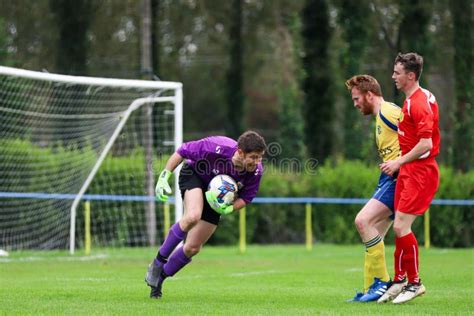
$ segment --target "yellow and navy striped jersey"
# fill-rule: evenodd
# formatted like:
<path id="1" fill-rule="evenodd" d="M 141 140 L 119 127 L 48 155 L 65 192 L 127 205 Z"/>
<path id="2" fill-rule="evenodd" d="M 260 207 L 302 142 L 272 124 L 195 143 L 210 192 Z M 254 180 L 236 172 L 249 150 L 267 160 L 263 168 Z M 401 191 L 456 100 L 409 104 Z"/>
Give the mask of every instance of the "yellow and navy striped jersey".
<path id="1" fill-rule="evenodd" d="M 376 117 L 375 132 L 376 143 L 380 158 L 384 161 L 393 160 L 400 156 L 401 152 L 398 139 L 398 126 L 401 109 L 396 104 L 384 101 L 381 105 L 380 110 Z"/>

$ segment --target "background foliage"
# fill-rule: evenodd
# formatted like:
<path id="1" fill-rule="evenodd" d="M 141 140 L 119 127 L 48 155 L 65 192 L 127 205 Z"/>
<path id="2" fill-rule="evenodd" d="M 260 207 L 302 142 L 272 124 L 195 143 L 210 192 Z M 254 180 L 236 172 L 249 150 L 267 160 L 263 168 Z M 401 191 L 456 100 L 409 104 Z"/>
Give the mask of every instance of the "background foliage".
<path id="1" fill-rule="evenodd" d="M 258 197 L 272 197 L 281 196 L 304 197 L 310 196 L 352 198 L 371 197 L 379 175 L 378 168 L 360 161 L 347 161 L 341 160 L 334 164 L 328 162 L 316 169 L 314 174 L 303 172 L 290 172 L 282 168 L 267 166 Z M 146 226 L 143 202 L 114 201 L 91 201 L 91 226 L 101 228 L 100 234 L 92 231 L 93 243 L 97 245 L 130 246 L 147 245 Z M 247 240 L 251 243 L 304 243 L 305 212 L 303 204 L 252 204 L 247 207 Z M 142 185 L 145 180 L 145 173 L 141 167 L 144 159 L 142 150 L 124 156 L 110 156 L 103 164 L 88 190 L 88 194 L 127 195 L 144 195 Z M 473 211 L 469 207 L 449 206 L 432 206 L 430 210 L 432 244 L 441 247 L 469 247 L 474 245 Z M 353 223 L 355 216 L 362 205 L 313 205 L 313 230 L 316 242 L 346 243 L 359 243 L 359 237 Z M 60 147 L 31 149 L 35 147 L 23 141 L 13 141 L 9 143 L 2 141 L 1 155 L 16 155 L 27 166 L 37 160 L 42 161 L 43 170 L 57 174 L 66 179 L 77 176 L 76 171 L 64 168 L 61 162 L 67 160 L 68 155 L 80 156 L 84 159 L 94 160 L 97 154 L 91 149 L 64 151 Z M 463 173 L 442 165 L 441 169 L 442 183 L 435 198 L 468 199 L 474 197 L 474 171 Z M 212 244 L 236 244 L 238 240 L 238 214 L 223 217 L 218 230 L 208 243 Z M 83 212 L 78 212 L 77 231 L 78 236 L 83 236 Z M 422 244 L 422 220 L 418 219 L 413 227 Z M 23 184 L 28 192 L 35 192 L 35 183 L 26 177 Z M 157 207 L 157 224 L 163 225 L 163 208 L 161 202 Z M 154 163 L 159 171 L 167 157 L 160 157 Z M 0 179 L 8 176 L 8 170 L 0 170 Z M 29 220 L 18 213 L 18 221 Z M 135 244 L 123 244 L 128 240 L 133 240 Z M 393 239 L 389 236 L 386 241 L 390 244 Z M 49 207 L 56 207 L 54 200 Z M 33 174 L 41 170 L 31 170 Z M 164 229 L 160 225 L 159 232 Z"/>
<path id="2" fill-rule="evenodd" d="M 403 96 L 395 89 L 391 79 L 394 58 L 398 52 L 417 51 L 426 59 L 421 84 L 435 94 L 439 103 L 442 144 L 439 160 L 443 166 L 439 198 L 474 198 L 473 160 L 474 156 L 473 65 L 473 0 L 430 0 L 426 1 L 362 0 L 357 2 L 345 0 L 240 0 L 226 1 L 204 0 L 152 0 L 152 48 L 155 79 L 184 82 L 184 139 L 189 140 L 213 134 L 237 135 L 242 130 L 255 129 L 262 133 L 269 143 L 278 143 L 280 150 L 269 160 L 259 196 L 370 197 L 378 176 L 377 159 L 372 132 L 372 118 L 360 118 L 344 86 L 344 80 L 357 73 L 368 73 L 379 79 L 386 100 L 402 104 Z M 145 69 L 141 69 L 140 48 L 142 1 L 131 0 L 19 1 L 0 0 L 0 64 L 34 70 L 105 77 L 143 78 Z M 248 209 L 249 241 L 265 243 L 303 241 L 303 205 L 250 205 Z M 431 210 L 433 243 L 440 246 L 472 246 L 474 212 L 467 207 L 433 206 Z M 143 159 L 126 156 L 109 156 L 109 164 L 101 169 L 88 193 L 121 194 L 123 187 L 136 188 L 136 195 L 143 195 Z M 319 205 L 314 208 L 315 240 L 333 242 L 359 242 L 352 222 L 360 206 Z M 15 145 L 19 159 L 46 159 L 48 168 L 60 174 L 70 172 L 61 167 L 61 155 L 69 154 L 51 143 L 49 149 L 31 149 L 33 154 L 20 155 L 30 144 Z M 125 232 L 128 218 L 143 217 L 143 205 L 117 203 L 104 205 L 105 211 L 120 214 L 121 218 L 111 230 L 110 237 Z M 236 215 L 225 219 L 210 243 L 234 243 L 237 237 Z M 299 169 L 290 171 L 281 168 L 281 162 L 293 159 L 301 163 L 310 158 L 320 161 L 316 176 Z M 120 175 L 127 183 L 118 185 L 109 179 Z M 96 156 L 86 150 L 80 153 L 87 160 Z M 103 220 L 103 215 L 95 212 L 93 221 Z M 28 179 L 22 179 L 26 188 L 34 184 Z M 136 226 L 134 232 L 141 235 L 146 230 Z M 414 229 L 422 229 L 419 220 Z M 117 244 L 123 239 L 111 237 Z M 137 148 L 138 158 L 142 149 Z"/>
<path id="3" fill-rule="evenodd" d="M 371 198 L 379 175 L 378 168 L 359 161 L 340 161 L 333 165 L 328 163 L 318 168 L 315 175 L 301 174 L 290 174 L 270 168 L 264 176 L 259 196 L 296 196 L 303 197 L 310 196 L 355 198 L 360 197 Z M 252 242 L 266 243 L 283 242 L 295 242 L 302 243 L 305 239 L 304 230 L 305 216 L 304 205 L 287 205 L 253 204 L 247 207 L 248 239 Z M 451 247 L 460 247 L 473 246 L 474 231 L 472 227 L 473 217 L 472 207 L 431 206 L 430 211 L 432 243 L 436 246 Z M 355 243 L 361 241 L 353 223 L 355 216 L 363 205 L 313 205 L 313 231 L 316 242 Z M 467 199 L 474 197 L 474 172 L 462 173 L 458 172 L 449 167 L 441 166 L 441 175 L 443 180 L 435 198 L 444 198 Z M 224 219 L 211 242 L 226 241 L 232 243 L 237 242 L 238 234 L 238 216 L 234 215 Z M 420 218 L 416 220 L 413 228 L 421 243 L 423 243 L 423 222 Z M 390 244 L 394 239 L 391 231 L 386 239 Z"/>
<path id="4" fill-rule="evenodd" d="M 357 73 L 369 73 L 380 81 L 386 99 L 401 104 L 404 98 L 395 89 L 390 77 L 394 58 L 399 51 L 419 51 L 425 58 L 425 68 L 421 84 L 436 94 L 439 104 L 443 140 L 440 161 L 465 171 L 472 167 L 474 129 L 472 105 L 473 51 L 473 1 L 435 0 L 424 1 L 366 0 L 357 2 L 342 0 L 273 1 L 259 0 L 216 1 L 212 0 L 151 0 L 153 13 L 153 70 L 160 79 L 184 82 L 185 107 L 184 126 L 186 141 L 212 134 L 236 135 L 239 131 L 250 128 L 260 130 L 269 141 L 284 141 L 289 138 L 300 139 L 305 143 L 286 146 L 282 155 L 297 157 L 304 153 L 321 161 L 331 157 L 339 157 L 375 160 L 372 148 L 370 120 L 361 119 L 353 107 L 344 85 L 345 79 Z M 78 0 L 73 2 L 58 0 L 31 1 L 27 0 L 12 1 L 0 0 L 0 63 L 34 70 L 107 77 L 142 78 L 140 44 L 142 1 Z"/>

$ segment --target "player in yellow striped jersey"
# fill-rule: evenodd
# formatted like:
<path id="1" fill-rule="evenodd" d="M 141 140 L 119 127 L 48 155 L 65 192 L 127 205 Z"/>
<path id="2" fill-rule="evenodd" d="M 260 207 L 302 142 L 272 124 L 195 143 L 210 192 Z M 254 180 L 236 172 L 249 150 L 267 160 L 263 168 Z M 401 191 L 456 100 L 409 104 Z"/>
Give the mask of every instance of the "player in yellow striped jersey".
<path id="1" fill-rule="evenodd" d="M 366 247 L 364 270 L 364 292 L 358 293 L 351 301 L 367 302 L 376 301 L 382 296 L 391 284 L 385 261 L 385 249 L 383 239 L 392 222 L 394 214 L 394 196 L 396 181 L 396 174 L 394 177 L 381 173 L 377 187 L 372 197 L 359 212 L 355 219 L 355 224 Z M 379 155 L 383 162 L 400 157 L 400 150 L 397 133 L 398 119 L 402 109 L 394 104 L 384 100 L 382 94 L 380 86 L 376 79 L 368 75 L 357 75 L 346 81 L 346 87 L 350 91 L 354 105 L 363 115 L 372 115 L 376 117 L 375 132 L 375 137 Z"/>

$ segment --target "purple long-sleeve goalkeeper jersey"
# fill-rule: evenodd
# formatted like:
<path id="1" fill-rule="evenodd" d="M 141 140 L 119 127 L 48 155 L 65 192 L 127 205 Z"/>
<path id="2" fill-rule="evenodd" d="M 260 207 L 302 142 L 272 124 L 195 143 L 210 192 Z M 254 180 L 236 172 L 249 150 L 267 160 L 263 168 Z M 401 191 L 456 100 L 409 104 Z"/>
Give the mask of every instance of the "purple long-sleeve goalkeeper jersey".
<path id="1" fill-rule="evenodd" d="M 239 189 L 238 196 L 244 200 L 248 204 L 252 202 L 258 191 L 263 171 L 263 165 L 259 163 L 255 171 L 251 172 L 244 171 L 240 172 L 235 169 L 231 159 L 238 148 L 237 142 L 230 138 L 223 136 L 212 136 L 200 140 L 183 143 L 176 152 L 188 161 L 185 162 L 192 167 L 207 186 L 214 176 L 221 174 L 225 174 L 231 176 L 238 184 Z"/>

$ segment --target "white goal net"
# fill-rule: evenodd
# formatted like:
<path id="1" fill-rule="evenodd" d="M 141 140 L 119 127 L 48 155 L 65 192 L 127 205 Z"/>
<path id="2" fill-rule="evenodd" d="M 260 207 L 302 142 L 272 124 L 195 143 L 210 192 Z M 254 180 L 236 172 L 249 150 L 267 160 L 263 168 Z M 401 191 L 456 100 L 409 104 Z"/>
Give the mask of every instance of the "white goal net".
<path id="1" fill-rule="evenodd" d="M 92 245 L 103 247 L 134 246 L 144 246 L 158 244 L 163 236 L 163 205 L 154 202 L 154 181 L 170 154 L 182 143 L 182 84 L 176 82 L 128 80 L 66 76 L 36 72 L 0 66 L 0 249 L 12 250 L 25 249 L 68 249 L 82 248 L 89 226 Z M 174 200 L 176 219 L 181 215 L 180 198 Z M 90 217 L 85 216 L 84 201 L 88 201 L 90 206 Z"/>

